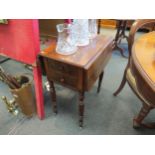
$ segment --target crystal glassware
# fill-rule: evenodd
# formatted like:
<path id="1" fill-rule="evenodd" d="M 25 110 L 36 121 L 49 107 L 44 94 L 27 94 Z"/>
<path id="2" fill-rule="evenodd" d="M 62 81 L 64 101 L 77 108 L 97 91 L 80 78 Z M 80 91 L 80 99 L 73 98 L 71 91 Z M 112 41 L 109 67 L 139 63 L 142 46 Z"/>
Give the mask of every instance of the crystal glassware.
<path id="1" fill-rule="evenodd" d="M 89 38 L 92 39 L 96 37 L 97 33 L 98 26 L 97 21 L 97 19 L 89 19 Z"/>
<path id="2" fill-rule="evenodd" d="M 57 41 L 56 52 L 63 55 L 69 55 L 75 53 L 77 51 L 76 40 L 76 35 L 73 33 L 75 33 L 73 29 L 73 25 L 71 24 L 63 23 L 65 24 L 59 24 L 56 26 L 58 33 L 58 37 Z"/>
<path id="3" fill-rule="evenodd" d="M 74 34 L 76 37 L 76 45 L 79 46 L 85 46 L 89 44 L 89 26 L 88 19 L 74 19 L 73 22 L 73 28 L 75 33 Z"/>

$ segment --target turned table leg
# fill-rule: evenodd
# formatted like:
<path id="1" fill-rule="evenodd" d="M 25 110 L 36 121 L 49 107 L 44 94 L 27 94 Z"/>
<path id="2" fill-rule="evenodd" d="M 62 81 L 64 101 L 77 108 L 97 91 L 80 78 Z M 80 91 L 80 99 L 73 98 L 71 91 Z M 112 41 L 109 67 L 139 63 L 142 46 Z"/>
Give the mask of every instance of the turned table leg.
<path id="1" fill-rule="evenodd" d="M 84 101 L 83 103 L 84 99 L 84 92 L 80 92 L 79 95 L 79 126 L 82 127 L 83 127 L 83 123 L 84 111 Z"/>
<path id="2" fill-rule="evenodd" d="M 147 105 L 143 105 L 143 106 L 140 111 L 137 117 L 135 119 L 134 117 L 133 123 L 133 127 L 136 128 L 143 127 L 141 126 L 147 127 L 147 124 L 143 124 L 142 122 L 144 119 L 148 114 L 152 108 L 153 107 L 151 107 Z"/>
<path id="3" fill-rule="evenodd" d="M 99 77 L 98 85 L 97 92 L 98 94 L 100 92 L 102 81 L 104 75 L 104 71 L 102 71 Z"/>
<path id="4" fill-rule="evenodd" d="M 56 93 L 53 81 L 49 81 L 50 87 L 50 89 L 52 100 L 53 111 L 56 115 L 57 113 L 57 108 L 56 97 Z"/>

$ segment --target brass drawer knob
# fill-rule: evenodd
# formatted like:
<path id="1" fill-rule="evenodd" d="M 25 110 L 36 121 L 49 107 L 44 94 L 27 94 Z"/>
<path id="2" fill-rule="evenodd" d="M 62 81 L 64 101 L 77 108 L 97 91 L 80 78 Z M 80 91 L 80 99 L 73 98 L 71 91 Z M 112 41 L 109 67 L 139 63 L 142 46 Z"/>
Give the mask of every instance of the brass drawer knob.
<path id="1" fill-rule="evenodd" d="M 64 78 L 61 78 L 60 81 L 61 82 L 63 83 L 65 81 Z"/>

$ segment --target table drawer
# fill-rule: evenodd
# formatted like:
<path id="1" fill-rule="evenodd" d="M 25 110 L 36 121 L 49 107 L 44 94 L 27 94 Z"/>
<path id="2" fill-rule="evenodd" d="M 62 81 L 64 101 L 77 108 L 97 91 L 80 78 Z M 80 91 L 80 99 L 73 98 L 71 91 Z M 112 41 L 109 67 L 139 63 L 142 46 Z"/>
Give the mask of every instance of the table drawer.
<path id="1" fill-rule="evenodd" d="M 49 79 L 55 82 L 57 82 L 63 85 L 70 86 L 68 87 L 73 87 L 77 88 L 78 87 L 77 83 L 78 79 L 77 77 L 74 77 L 63 74 L 60 72 L 55 72 L 51 71 L 51 73 L 47 75 Z"/>
<path id="2" fill-rule="evenodd" d="M 45 68 L 48 80 L 51 80 L 58 83 L 71 88 L 74 89 L 78 90 L 82 90 L 83 88 L 82 82 L 83 78 L 83 71 L 82 69 L 75 66 L 72 66 L 68 64 L 64 64 L 63 62 L 54 61 L 49 59 L 44 59 Z"/>
<path id="3" fill-rule="evenodd" d="M 53 70 L 62 72 L 63 73 L 68 74 L 72 76 L 76 76 L 75 77 L 79 74 L 77 72 L 78 68 L 75 67 L 68 64 L 66 64 L 62 62 L 55 61 L 53 60 L 47 59 L 48 67 L 48 68 Z"/>

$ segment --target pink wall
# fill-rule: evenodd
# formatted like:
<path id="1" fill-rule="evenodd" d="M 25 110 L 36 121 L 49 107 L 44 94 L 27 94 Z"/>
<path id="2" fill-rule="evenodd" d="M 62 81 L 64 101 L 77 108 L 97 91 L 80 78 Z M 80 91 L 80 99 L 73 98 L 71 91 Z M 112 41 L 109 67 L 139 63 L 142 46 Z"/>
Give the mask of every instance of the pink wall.
<path id="1" fill-rule="evenodd" d="M 8 56 L 13 59 L 29 64 L 31 64 L 35 62 L 37 53 L 40 51 L 39 34 L 39 29 L 38 20 L 24 19 L 9 19 L 7 25 L 0 24 L 0 54 L 4 54 Z"/>

